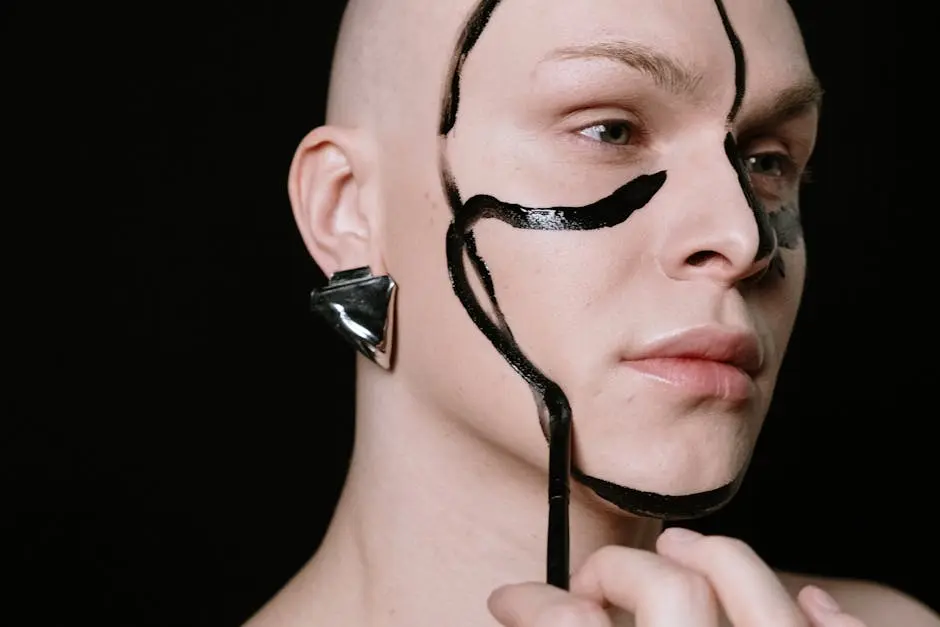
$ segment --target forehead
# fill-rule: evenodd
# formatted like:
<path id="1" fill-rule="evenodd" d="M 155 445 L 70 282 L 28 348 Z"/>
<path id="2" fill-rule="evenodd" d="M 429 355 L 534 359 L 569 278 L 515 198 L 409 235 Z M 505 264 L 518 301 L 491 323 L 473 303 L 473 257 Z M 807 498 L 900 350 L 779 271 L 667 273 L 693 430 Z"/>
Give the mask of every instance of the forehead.
<path id="1" fill-rule="evenodd" d="M 469 54 L 462 72 L 464 79 L 506 82 L 507 87 L 523 85 L 530 79 L 555 67 L 552 61 L 565 57 L 557 52 L 605 43 L 626 42 L 639 45 L 676 60 L 701 78 L 703 87 L 733 89 L 735 66 L 730 43 L 715 0 L 493 0 L 475 3 L 478 8 L 495 7 L 478 38 Z M 799 29 L 786 0 L 723 0 L 731 24 L 744 49 L 747 62 L 747 82 L 750 99 L 761 98 L 771 92 L 805 80 L 811 73 Z"/>

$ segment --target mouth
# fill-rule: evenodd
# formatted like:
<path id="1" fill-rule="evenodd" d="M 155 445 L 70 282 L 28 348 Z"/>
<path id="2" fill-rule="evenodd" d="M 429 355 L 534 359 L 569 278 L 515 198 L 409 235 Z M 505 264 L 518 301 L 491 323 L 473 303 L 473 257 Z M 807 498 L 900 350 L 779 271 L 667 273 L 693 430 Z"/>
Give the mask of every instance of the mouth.
<path id="1" fill-rule="evenodd" d="M 754 377 L 763 367 L 763 354 L 756 334 L 715 326 L 707 326 L 690 329 L 653 342 L 623 358 L 624 365 L 650 378 L 694 396 L 705 398 L 709 397 L 731 401 L 745 401 L 756 392 Z"/>

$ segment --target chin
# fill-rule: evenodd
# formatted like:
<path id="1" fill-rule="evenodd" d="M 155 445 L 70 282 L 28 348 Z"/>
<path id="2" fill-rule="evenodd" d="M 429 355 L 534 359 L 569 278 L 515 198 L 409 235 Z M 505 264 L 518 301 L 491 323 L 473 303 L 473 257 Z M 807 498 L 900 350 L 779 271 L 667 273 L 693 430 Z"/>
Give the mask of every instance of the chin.
<path id="1" fill-rule="evenodd" d="M 759 425 L 733 412 L 710 412 L 706 415 L 686 415 L 677 417 L 664 425 L 641 424 L 630 427 L 619 420 L 621 428 L 605 429 L 575 423 L 573 466 L 585 475 L 630 489 L 671 497 L 686 496 L 714 491 L 739 481 L 747 468 L 756 440 Z"/>
<path id="2" fill-rule="evenodd" d="M 614 513 L 670 520 L 688 520 L 708 515 L 724 507 L 737 493 L 749 465 L 751 447 L 721 447 L 704 463 L 699 453 L 707 454 L 711 447 L 703 447 L 693 455 L 665 455 L 662 459 L 645 463 L 646 456 L 637 455 L 632 463 L 609 461 L 602 457 L 593 459 L 591 463 L 580 463 L 581 454 L 575 456 L 572 467 L 574 497 L 592 508 Z"/>

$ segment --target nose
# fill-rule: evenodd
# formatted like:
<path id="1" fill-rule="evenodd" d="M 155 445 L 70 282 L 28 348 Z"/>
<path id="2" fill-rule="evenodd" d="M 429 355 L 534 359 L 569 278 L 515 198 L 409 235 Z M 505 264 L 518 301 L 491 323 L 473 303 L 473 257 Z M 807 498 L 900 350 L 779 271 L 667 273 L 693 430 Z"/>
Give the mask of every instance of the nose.
<path id="1" fill-rule="evenodd" d="M 659 256 L 659 263 L 664 273 L 675 280 L 707 280 L 730 285 L 764 274 L 777 250 L 777 240 L 766 212 L 753 190 L 744 164 L 739 156 L 733 138 L 729 135 L 726 139 L 721 153 L 715 150 L 701 153 L 700 158 L 687 160 L 682 169 L 665 184 L 674 187 L 672 195 L 664 189 L 663 199 L 671 205 L 669 224 Z"/>

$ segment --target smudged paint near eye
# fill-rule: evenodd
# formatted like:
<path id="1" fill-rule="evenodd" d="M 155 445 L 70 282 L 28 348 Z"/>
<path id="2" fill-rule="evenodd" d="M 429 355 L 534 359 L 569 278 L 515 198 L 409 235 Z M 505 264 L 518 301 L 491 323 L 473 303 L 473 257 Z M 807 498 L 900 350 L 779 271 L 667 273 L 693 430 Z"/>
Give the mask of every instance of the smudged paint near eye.
<path id="1" fill-rule="evenodd" d="M 794 250 L 798 248 L 803 241 L 803 231 L 799 208 L 797 204 L 792 203 L 790 204 L 785 204 L 778 210 L 769 214 L 770 220 L 773 228 L 776 233 L 779 246 L 790 250 Z"/>
<path id="2" fill-rule="evenodd" d="M 803 241 L 803 229 L 798 205 L 794 203 L 785 204 L 778 210 L 769 214 L 770 222 L 775 233 L 780 249 L 797 250 Z M 786 263 L 778 250 L 771 263 L 771 271 L 776 273 L 781 278 L 786 278 Z"/>

